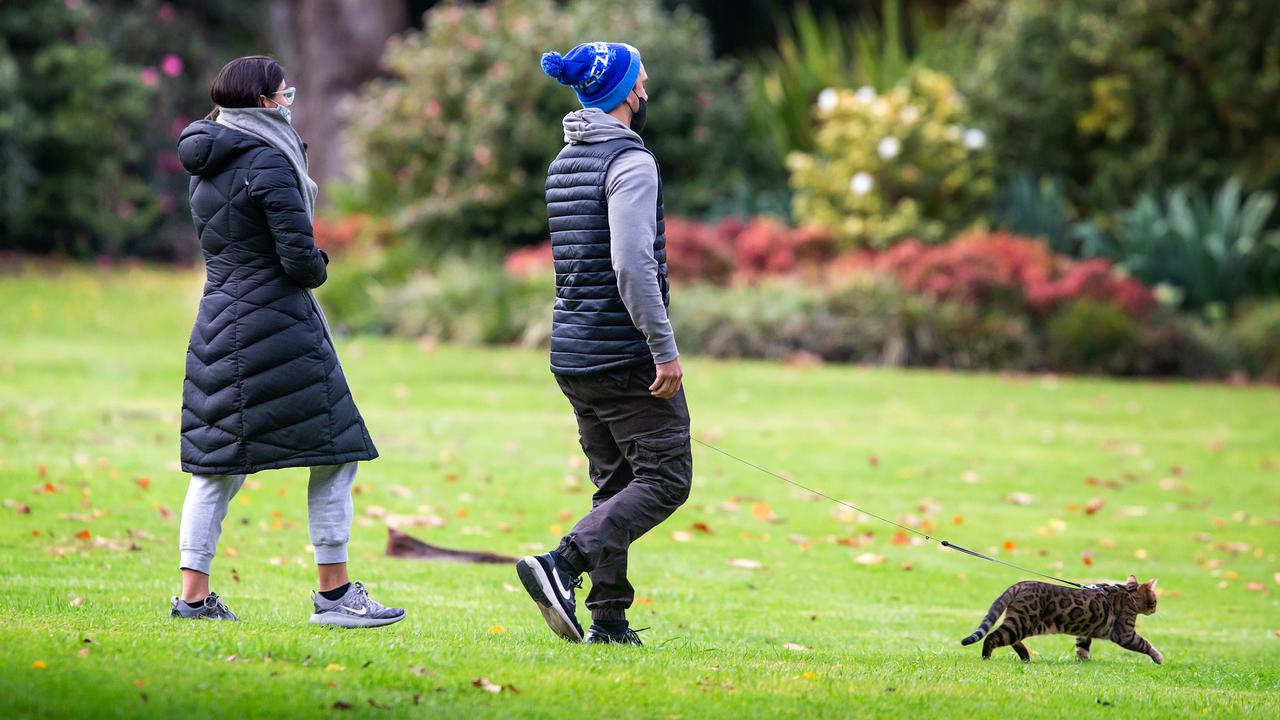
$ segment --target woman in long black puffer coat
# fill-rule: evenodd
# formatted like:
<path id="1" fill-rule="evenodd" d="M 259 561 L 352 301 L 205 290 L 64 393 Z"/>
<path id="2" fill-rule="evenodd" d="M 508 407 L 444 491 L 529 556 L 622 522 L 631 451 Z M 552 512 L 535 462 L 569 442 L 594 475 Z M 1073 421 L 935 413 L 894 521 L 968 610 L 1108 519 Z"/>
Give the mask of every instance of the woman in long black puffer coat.
<path id="1" fill-rule="evenodd" d="M 378 454 L 355 405 L 323 315 L 311 291 L 326 280 L 328 257 L 314 246 L 311 219 L 316 187 L 306 174 L 305 147 L 290 124 L 289 108 L 296 90 L 285 85 L 283 68 L 271 57 L 257 56 L 235 59 L 221 70 L 210 92 L 216 107 L 210 118 L 193 123 L 180 135 L 179 155 L 190 176 L 190 203 L 208 274 L 188 348 L 183 396 L 181 456 L 183 470 L 193 475 L 183 509 L 180 546 L 184 590 L 170 602 L 172 617 L 237 620 L 209 586 L 210 566 L 229 503 L 249 474 L 273 468 L 309 466 L 308 516 L 320 581 L 311 623 L 356 627 L 386 625 L 404 618 L 404 610 L 381 606 L 347 576 L 347 546 L 352 518 L 351 488 L 359 461 L 374 459 Z"/>

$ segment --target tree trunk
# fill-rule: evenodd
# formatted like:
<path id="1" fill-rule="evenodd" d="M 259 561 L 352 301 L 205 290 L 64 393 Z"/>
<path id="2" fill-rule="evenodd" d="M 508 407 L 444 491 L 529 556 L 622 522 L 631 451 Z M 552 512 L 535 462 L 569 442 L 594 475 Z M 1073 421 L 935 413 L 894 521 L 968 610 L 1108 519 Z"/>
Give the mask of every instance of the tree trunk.
<path id="1" fill-rule="evenodd" d="M 308 147 L 309 174 L 322 185 L 320 201 L 325 202 L 324 182 L 345 177 L 347 155 L 345 103 L 365 82 L 381 74 L 379 63 L 388 38 L 409 28 L 409 3 L 404 0 L 276 0 L 271 9 L 271 27 L 282 34 L 279 45 L 288 83 L 299 88 L 293 109 L 293 121 Z"/>

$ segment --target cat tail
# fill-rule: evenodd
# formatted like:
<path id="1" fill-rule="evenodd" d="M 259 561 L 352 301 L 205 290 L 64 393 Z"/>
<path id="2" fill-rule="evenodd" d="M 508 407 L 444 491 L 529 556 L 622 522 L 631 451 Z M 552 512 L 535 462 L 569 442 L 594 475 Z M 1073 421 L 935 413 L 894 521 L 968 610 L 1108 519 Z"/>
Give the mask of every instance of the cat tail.
<path id="1" fill-rule="evenodd" d="M 974 643 L 981 639 L 987 634 L 1008 605 L 1013 593 L 1013 588 L 1009 588 L 993 603 L 978 627 L 971 635 L 961 640 L 961 644 L 966 646 Z"/>

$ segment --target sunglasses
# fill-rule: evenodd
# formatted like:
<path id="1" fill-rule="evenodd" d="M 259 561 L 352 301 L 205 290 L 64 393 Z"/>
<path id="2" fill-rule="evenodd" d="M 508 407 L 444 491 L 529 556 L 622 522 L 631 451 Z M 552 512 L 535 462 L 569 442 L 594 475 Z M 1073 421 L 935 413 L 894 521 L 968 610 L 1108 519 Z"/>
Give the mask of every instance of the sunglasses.
<path id="1" fill-rule="evenodd" d="M 296 94 L 296 87 L 291 86 L 272 94 L 272 98 L 276 95 L 282 95 L 284 100 L 289 104 L 293 104 Z"/>

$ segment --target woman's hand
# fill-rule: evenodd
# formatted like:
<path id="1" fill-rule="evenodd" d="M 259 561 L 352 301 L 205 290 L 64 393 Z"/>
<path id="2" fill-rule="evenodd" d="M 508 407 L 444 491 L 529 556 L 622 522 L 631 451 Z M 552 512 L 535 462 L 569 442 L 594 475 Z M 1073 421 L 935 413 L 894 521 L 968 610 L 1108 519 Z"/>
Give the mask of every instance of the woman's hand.
<path id="1" fill-rule="evenodd" d="M 653 396 L 664 399 L 669 399 L 674 396 L 681 386 L 683 374 L 678 358 L 676 360 L 656 365 L 656 379 L 649 388 Z"/>

